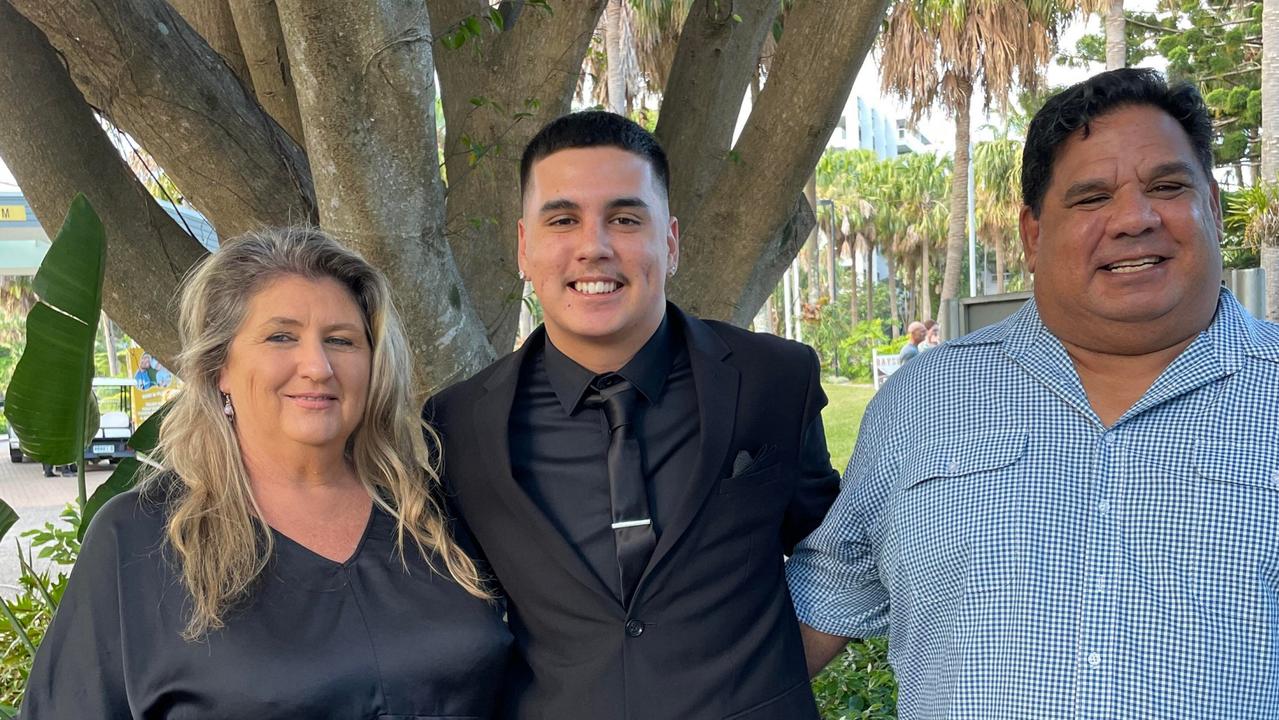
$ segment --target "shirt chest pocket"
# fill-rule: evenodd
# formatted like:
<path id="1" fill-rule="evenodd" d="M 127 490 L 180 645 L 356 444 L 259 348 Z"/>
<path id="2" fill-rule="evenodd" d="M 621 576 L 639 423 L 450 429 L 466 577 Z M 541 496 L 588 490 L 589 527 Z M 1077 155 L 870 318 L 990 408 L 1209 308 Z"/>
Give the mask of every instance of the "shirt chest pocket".
<path id="1" fill-rule="evenodd" d="M 1217 615 L 1258 621 L 1279 614 L 1279 448 L 1272 447 L 1205 444 L 1196 448 L 1194 488 L 1196 499 L 1194 530 L 1195 554 L 1193 590 L 1201 609 Z"/>
<path id="2" fill-rule="evenodd" d="M 883 550 L 884 563 L 888 566 L 887 580 L 896 597 L 910 597 L 919 605 L 983 593 L 1009 585 L 1021 572 L 1024 540 L 1020 461 L 1025 453 L 1026 435 L 1023 431 L 997 431 L 967 434 L 938 440 L 901 459 L 899 469 L 900 481 L 893 494 Z"/>

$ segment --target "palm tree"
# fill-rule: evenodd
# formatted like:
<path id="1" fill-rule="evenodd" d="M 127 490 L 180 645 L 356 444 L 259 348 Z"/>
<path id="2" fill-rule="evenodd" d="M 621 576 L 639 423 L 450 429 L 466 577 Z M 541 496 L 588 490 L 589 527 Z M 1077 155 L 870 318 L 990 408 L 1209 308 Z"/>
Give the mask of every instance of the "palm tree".
<path id="1" fill-rule="evenodd" d="M 949 158 L 932 153 L 905 155 L 895 161 L 898 178 L 895 204 L 901 213 L 901 226 L 896 245 L 902 255 L 918 254 L 919 279 L 916 287 L 918 319 L 933 317 L 931 272 L 933 249 L 944 246 L 951 211 L 947 202 L 948 186 L 951 180 Z"/>
<path id="2" fill-rule="evenodd" d="M 994 249 L 996 258 L 996 289 L 999 294 L 1006 291 L 1005 279 L 1009 256 L 1019 252 L 1018 218 L 1021 205 L 1020 196 L 1022 141 L 1003 137 L 976 144 L 973 151 L 975 203 L 978 237 L 987 247 Z"/>
<path id="3" fill-rule="evenodd" d="M 626 114 L 627 108 L 626 76 L 624 70 L 623 49 L 631 45 L 624 36 L 623 25 L 623 0 L 609 0 L 602 21 L 605 27 L 604 35 L 607 63 L 607 85 L 608 109 L 615 114 Z"/>
<path id="4" fill-rule="evenodd" d="M 848 223 L 849 253 L 853 257 L 852 274 L 849 284 L 850 294 L 850 320 L 854 326 L 859 320 L 856 267 L 857 237 L 873 236 L 873 217 L 877 211 L 877 205 L 872 202 L 875 183 L 871 176 L 878 160 L 872 150 L 860 150 L 827 151 L 820 160 L 816 172 L 818 196 L 832 200 L 833 209 L 831 243 L 837 243 L 839 234 L 835 229 Z M 873 298 L 873 286 L 868 286 L 867 291 Z"/>
<path id="5" fill-rule="evenodd" d="M 1094 0 L 1059 0 L 1055 2 L 1026 2 L 1019 0 L 901 0 L 891 10 L 884 30 L 879 37 L 883 87 L 907 100 L 916 119 L 937 100 L 956 121 L 955 151 L 942 299 L 954 299 L 958 294 L 965 238 L 970 110 L 975 88 L 983 86 L 986 104 L 994 100 L 1003 108 L 1015 87 L 1034 89 L 1041 85 L 1040 70 L 1049 61 L 1059 26 L 1086 3 L 1090 9 Z"/>
<path id="6" fill-rule="evenodd" d="M 1106 50 L 1106 69 L 1111 70 L 1126 67 L 1126 21 L 1124 13 L 1124 0 L 1107 0 L 1106 11 L 1104 19 Z"/>

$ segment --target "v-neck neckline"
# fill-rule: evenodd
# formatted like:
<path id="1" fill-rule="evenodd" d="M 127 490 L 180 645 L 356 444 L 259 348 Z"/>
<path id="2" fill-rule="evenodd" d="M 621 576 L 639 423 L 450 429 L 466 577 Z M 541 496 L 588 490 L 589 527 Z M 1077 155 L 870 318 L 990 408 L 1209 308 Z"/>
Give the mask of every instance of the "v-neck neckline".
<path id="1" fill-rule="evenodd" d="M 372 531 L 378 511 L 377 503 L 370 501 L 370 511 L 363 530 L 356 545 L 347 559 L 343 561 L 337 561 L 323 555 L 295 540 L 273 526 L 267 525 L 278 542 L 282 542 L 296 549 L 307 556 L 329 568 L 335 569 L 347 569 L 358 559 Z"/>

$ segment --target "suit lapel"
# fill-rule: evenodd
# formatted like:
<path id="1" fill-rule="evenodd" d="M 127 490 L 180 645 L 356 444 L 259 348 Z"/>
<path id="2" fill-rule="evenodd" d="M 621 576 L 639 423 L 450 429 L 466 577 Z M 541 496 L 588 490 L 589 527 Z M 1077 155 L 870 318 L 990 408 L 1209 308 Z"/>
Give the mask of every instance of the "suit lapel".
<path id="1" fill-rule="evenodd" d="M 710 492 L 716 485 L 732 438 L 737 411 L 739 371 L 724 360 L 732 351 L 704 322 L 686 315 L 673 305 L 668 305 L 668 313 L 681 321 L 688 350 L 698 402 L 700 429 L 699 453 L 694 473 L 689 479 L 684 500 L 664 528 L 636 592 L 637 597 L 646 578 L 670 551 L 698 516 Z"/>
<path id="2" fill-rule="evenodd" d="M 479 479 L 489 498 L 503 503 L 516 520 L 508 532 L 527 533 L 527 542 L 534 542 L 584 586 L 616 601 L 616 596 L 597 577 L 550 522 L 513 477 L 510 457 L 509 420 L 525 354 L 532 348 L 542 346 L 545 330 L 538 328 L 508 362 L 505 368 L 488 379 L 473 411 L 473 437 L 477 438 L 477 450 L 483 457 L 487 470 Z M 490 438 L 493 446 L 485 448 L 485 442 Z"/>

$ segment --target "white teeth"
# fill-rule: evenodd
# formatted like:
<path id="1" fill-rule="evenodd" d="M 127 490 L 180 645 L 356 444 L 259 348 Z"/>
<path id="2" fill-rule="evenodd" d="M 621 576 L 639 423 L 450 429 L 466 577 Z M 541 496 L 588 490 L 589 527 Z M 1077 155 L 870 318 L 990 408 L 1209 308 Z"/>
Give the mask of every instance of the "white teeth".
<path id="1" fill-rule="evenodd" d="M 596 281 L 594 282 L 578 282 L 574 283 L 574 288 L 579 292 L 586 294 L 598 294 L 611 293 L 617 289 L 618 283 L 614 281 Z"/>
<path id="2" fill-rule="evenodd" d="M 1120 261 L 1107 266 L 1111 272 L 1122 273 L 1129 273 L 1141 271 L 1160 262 L 1160 258 L 1155 256 L 1151 256 L 1130 260 Z"/>

